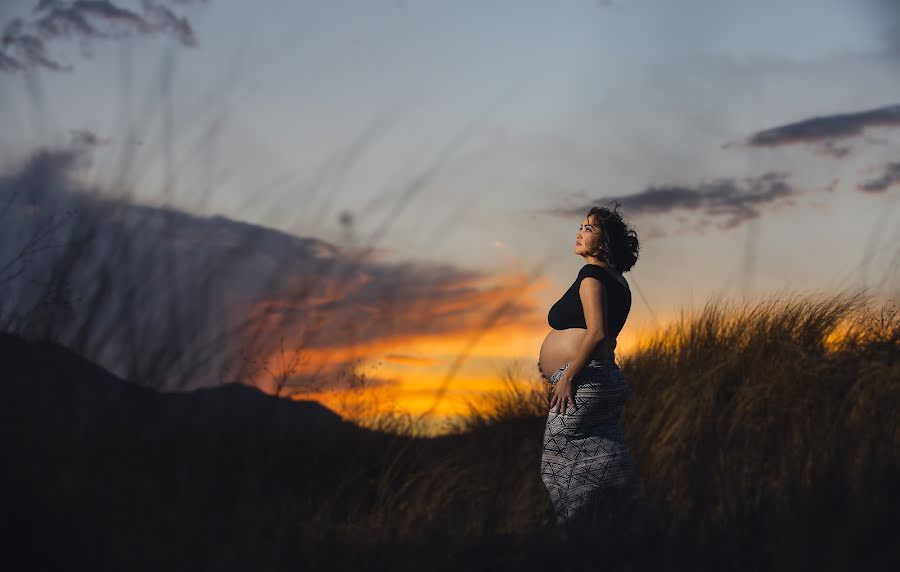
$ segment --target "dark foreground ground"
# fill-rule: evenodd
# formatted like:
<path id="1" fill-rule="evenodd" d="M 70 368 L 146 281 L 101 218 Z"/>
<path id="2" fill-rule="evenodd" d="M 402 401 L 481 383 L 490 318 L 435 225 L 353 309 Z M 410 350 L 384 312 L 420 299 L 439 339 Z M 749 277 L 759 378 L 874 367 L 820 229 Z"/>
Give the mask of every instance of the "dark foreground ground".
<path id="1" fill-rule="evenodd" d="M 436 438 L 415 438 L 366 430 L 345 422 L 318 404 L 277 399 L 238 383 L 190 393 L 160 393 L 120 380 L 61 346 L 0 334 L 0 448 L 4 457 L 0 495 L 4 570 L 698 570 L 890 570 L 900 563 L 897 500 L 900 496 L 898 320 L 892 313 L 868 334 L 826 352 L 823 343 L 828 325 L 810 325 L 808 312 L 788 308 L 750 317 L 738 332 L 713 313 L 666 333 L 622 366 L 632 385 L 623 425 L 649 496 L 643 506 L 611 511 L 601 506 L 576 538 L 564 542 L 550 524 L 550 508 L 538 471 L 543 420 L 539 395 L 510 404 L 494 418 L 475 420 L 467 432 Z"/>

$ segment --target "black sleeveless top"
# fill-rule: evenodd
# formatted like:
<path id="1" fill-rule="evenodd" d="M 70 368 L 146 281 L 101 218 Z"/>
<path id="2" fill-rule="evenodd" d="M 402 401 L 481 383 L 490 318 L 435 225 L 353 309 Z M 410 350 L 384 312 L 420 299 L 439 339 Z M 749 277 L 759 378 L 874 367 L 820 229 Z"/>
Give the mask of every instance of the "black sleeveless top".
<path id="1" fill-rule="evenodd" d="M 581 280 L 587 276 L 599 279 L 607 289 L 607 339 L 616 339 L 623 326 L 630 311 L 632 299 L 630 290 L 621 284 L 606 268 L 593 264 L 585 264 L 579 272 L 575 281 L 563 295 L 551 308 L 548 314 L 548 324 L 554 329 L 560 330 L 570 328 L 587 328 L 579 292 Z"/>

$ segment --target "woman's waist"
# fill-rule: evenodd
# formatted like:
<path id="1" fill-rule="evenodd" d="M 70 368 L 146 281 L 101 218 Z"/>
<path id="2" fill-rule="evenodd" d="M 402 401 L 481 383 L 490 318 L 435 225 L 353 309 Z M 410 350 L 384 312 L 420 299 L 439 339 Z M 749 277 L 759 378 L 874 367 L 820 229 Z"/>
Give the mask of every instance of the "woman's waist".
<path id="1" fill-rule="evenodd" d="M 600 349 L 593 352 L 589 355 L 589 358 L 594 361 L 614 361 L 616 356 L 614 349 Z"/>
<path id="2" fill-rule="evenodd" d="M 575 376 L 581 378 L 587 377 L 592 378 L 604 379 L 612 375 L 615 377 L 621 377 L 621 371 L 616 364 L 614 355 L 605 355 L 599 358 L 590 358 Z M 548 381 L 553 383 L 571 366 L 571 362 L 566 362 L 555 371 Z"/>
<path id="3" fill-rule="evenodd" d="M 616 356 L 614 351 L 610 350 L 608 351 L 598 351 L 589 355 L 585 367 L 605 367 L 614 366 L 616 363 Z"/>

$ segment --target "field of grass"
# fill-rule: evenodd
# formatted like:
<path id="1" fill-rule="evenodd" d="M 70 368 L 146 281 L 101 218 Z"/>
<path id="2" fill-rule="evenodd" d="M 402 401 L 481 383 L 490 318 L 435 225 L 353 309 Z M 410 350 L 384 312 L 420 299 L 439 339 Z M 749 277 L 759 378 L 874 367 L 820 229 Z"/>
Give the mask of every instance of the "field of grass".
<path id="1" fill-rule="evenodd" d="M 597 514 L 578 537 L 563 541 L 552 526 L 549 502 L 538 473 L 546 393 L 512 382 L 491 415 L 473 416 L 458 433 L 431 438 L 403 436 L 402 418 L 384 419 L 384 432 L 347 423 L 316 404 L 277 398 L 239 384 L 186 393 L 163 393 L 120 380 L 59 345 L 5 334 L 0 338 L 2 392 L 0 445 L 6 453 L 2 502 L 5 555 L 32 564 L 14 569 L 217 570 L 549 570 L 890 570 L 900 563 L 896 501 L 900 496 L 900 311 L 894 306 L 874 306 L 861 295 L 783 297 L 743 306 L 716 302 L 651 337 L 620 365 L 631 386 L 622 426 L 648 496 L 639 514 Z"/>

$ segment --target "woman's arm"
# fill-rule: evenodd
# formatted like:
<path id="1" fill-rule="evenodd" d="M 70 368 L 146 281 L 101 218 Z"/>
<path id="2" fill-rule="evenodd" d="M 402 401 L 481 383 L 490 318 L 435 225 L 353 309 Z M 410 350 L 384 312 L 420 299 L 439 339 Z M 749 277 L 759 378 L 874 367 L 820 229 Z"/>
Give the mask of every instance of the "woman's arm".
<path id="1" fill-rule="evenodd" d="M 561 406 L 563 413 L 567 406 L 567 400 L 574 407 L 575 403 L 574 399 L 575 389 L 571 381 L 583 368 L 588 362 L 598 343 L 606 337 L 605 318 L 607 311 L 607 295 L 606 288 L 599 279 L 591 277 L 584 277 L 579 287 L 579 293 L 582 303 L 587 331 L 575 356 L 556 384 L 551 402 L 551 409 L 555 406 L 558 414 Z"/>

